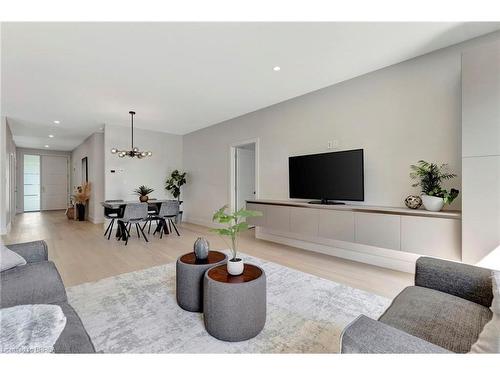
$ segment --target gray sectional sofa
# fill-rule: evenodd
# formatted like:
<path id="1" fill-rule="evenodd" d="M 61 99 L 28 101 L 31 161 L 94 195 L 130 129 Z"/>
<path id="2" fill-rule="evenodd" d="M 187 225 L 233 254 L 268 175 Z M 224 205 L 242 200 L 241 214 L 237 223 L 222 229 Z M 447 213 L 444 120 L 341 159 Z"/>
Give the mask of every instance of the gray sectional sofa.
<path id="1" fill-rule="evenodd" d="M 415 285 L 404 289 L 393 301 L 391 305 L 377 321 L 362 315 L 343 330 L 341 341 L 341 353 L 467 353 L 477 339 L 484 326 L 492 317 L 491 305 L 493 297 L 491 271 L 483 268 L 433 258 L 421 257 L 416 261 Z"/>
<path id="2" fill-rule="evenodd" d="M 4 308 L 27 304 L 55 304 L 61 307 L 67 319 L 66 325 L 54 347 L 55 353 L 91 353 L 95 352 L 94 346 L 79 317 L 75 311 L 68 303 L 64 285 L 54 263 L 48 260 L 47 244 L 43 241 L 32 242 L 12 245 L 7 245 L 8 248 L 22 256 L 27 261 L 26 265 L 20 266 L 4 271 L 0 275 L 0 308 Z"/>

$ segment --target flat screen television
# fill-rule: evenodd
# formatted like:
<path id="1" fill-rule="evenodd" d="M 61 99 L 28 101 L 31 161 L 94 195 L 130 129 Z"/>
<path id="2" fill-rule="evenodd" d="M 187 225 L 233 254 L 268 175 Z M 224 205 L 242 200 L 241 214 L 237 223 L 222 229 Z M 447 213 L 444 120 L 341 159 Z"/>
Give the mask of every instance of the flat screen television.
<path id="1" fill-rule="evenodd" d="M 364 176 L 363 149 L 353 150 L 289 157 L 289 188 L 290 198 L 311 199 L 320 199 L 309 203 L 333 204 L 337 203 L 330 200 L 359 201 L 364 201 Z"/>

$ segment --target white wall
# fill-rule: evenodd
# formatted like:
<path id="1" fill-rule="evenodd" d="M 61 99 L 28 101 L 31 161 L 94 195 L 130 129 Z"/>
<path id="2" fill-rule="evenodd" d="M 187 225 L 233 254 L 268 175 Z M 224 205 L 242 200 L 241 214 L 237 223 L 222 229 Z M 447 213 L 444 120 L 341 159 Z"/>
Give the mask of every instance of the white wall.
<path id="1" fill-rule="evenodd" d="M 365 152 L 365 204 L 385 206 L 403 206 L 403 199 L 409 194 L 418 192 L 409 178 L 409 166 L 421 159 L 441 163 L 447 163 L 458 176 L 449 186 L 461 189 L 461 53 L 464 48 L 493 39 L 498 39 L 500 34 L 496 33 L 438 51 L 346 81 L 234 119 L 194 132 L 184 136 L 184 166 L 190 177 L 185 193 L 184 209 L 187 220 L 202 224 L 209 224 L 213 211 L 229 201 L 229 144 L 253 138 L 260 138 L 260 199 L 286 199 L 288 195 L 288 157 L 292 155 L 331 151 L 327 149 L 327 142 L 334 139 L 340 142 L 339 150 L 363 148 Z M 460 195 L 451 208 L 460 209 L 461 201 Z"/>
<path id="2" fill-rule="evenodd" d="M 104 199 L 104 133 L 93 133 L 80 145 L 71 152 L 71 191 L 75 191 L 76 187 L 82 184 L 82 158 L 88 157 L 88 179 L 91 185 L 91 195 L 88 206 L 88 217 L 91 222 L 96 223 L 100 223 L 104 222 L 103 210 L 101 204 Z"/>
<path id="3" fill-rule="evenodd" d="M 134 145 L 142 151 L 151 151 L 153 155 L 144 159 L 130 158 L 120 158 L 115 154 L 111 154 L 110 150 L 114 148 L 130 150 L 130 128 L 126 127 L 106 125 L 104 141 L 105 181 L 105 199 L 115 199 L 134 200 L 139 198 L 133 194 L 133 190 L 141 185 L 148 186 L 156 190 L 149 197 L 156 198 L 171 198 L 170 194 L 164 189 L 166 177 L 175 169 L 182 170 L 182 136 L 159 132 L 138 129 L 134 129 Z M 111 173 L 112 169 L 116 173 Z"/>

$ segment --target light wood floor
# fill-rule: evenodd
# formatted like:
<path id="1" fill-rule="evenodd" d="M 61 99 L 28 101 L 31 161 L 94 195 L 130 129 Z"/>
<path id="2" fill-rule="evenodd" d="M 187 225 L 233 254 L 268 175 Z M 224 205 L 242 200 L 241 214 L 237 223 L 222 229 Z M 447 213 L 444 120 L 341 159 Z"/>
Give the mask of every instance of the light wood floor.
<path id="1" fill-rule="evenodd" d="M 192 246 L 197 237 L 202 236 L 209 240 L 212 249 L 223 249 L 227 248 L 223 240 L 205 227 L 185 223 L 180 226 L 181 237 L 174 235 L 165 236 L 161 239 L 150 235 L 148 243 L 134 235 L 126 246 L 112 237 L 109 241 L 103 236 L 104 229 L 102 225 L 98 225 L 88 222 L 68 221 L 62 211 L 18 214 L 10 233 L 1 239 L 7 244 L 43 239 L 49 244 L 49 258 L 55 262 L 67 287 L 86 282 L 94 281 L 119 274 L 138 270 L 175 261 L 178 256 L 192 250 Z M 279 244 L 255 239 L 252 230 L 243 235 L 239 245 L 242 252 L 327 279 L 392 298 L 406 286 L 413 284 L 413 275 L 311 252 Z"/>

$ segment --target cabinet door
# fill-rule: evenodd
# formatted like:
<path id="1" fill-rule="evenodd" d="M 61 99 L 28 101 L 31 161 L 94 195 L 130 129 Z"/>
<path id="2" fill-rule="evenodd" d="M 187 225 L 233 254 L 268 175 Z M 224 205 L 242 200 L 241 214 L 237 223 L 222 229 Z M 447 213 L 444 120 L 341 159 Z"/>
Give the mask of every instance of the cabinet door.
<path id="1" fill-rule="evenodd" d="M 442 258 L 453 260 L 461 260 L 461 220 L 451 219 L 405 216 L 401 216 L 401 250 L 417 254 L 427 255 Z"/>
<path id="2" fill-rule="evenodd" d="M 290 207 L 284 206 L 270 205 L 266 205 L 266 227 L 272 229 L 285 232 L 290 232 Z"/>
<path id="3" fill-rule="evenodd" d="M 355 238 L 357 243 L 395 250 L 400 250 L 400 215 L 355 212 Z"/>
<path id="4" fill-rule="evenodd" d="M 290 210 L 290 231 L 294 233 L 301 234 L 309 236 L 318 236 L 318 232 L 319 210 L 307 208 L 291 207 Z"/>
<path id="5" fill-rule="evenodd" d="M 319 235 L 320 237 L 349 242 L 354 242 L 354 230 L 355 226 L 354 221 L 354 213 L 350 211 L 337 211 L 324 209 L 326 210 L 320 210 L 319 217 Z"/>
<path id="6" fill-rule="evenodd" d="M 250 225 L 259 226 L 265 226 L 266 222 L 266 206 L 261 204 L 252 203 L 248 203 L 247 202 L 246 207 L 247 210 L 258 211 L 262 213 L 262 216 L 255 217 L 251 217 L 247 218 L 246 222 Z"/>

